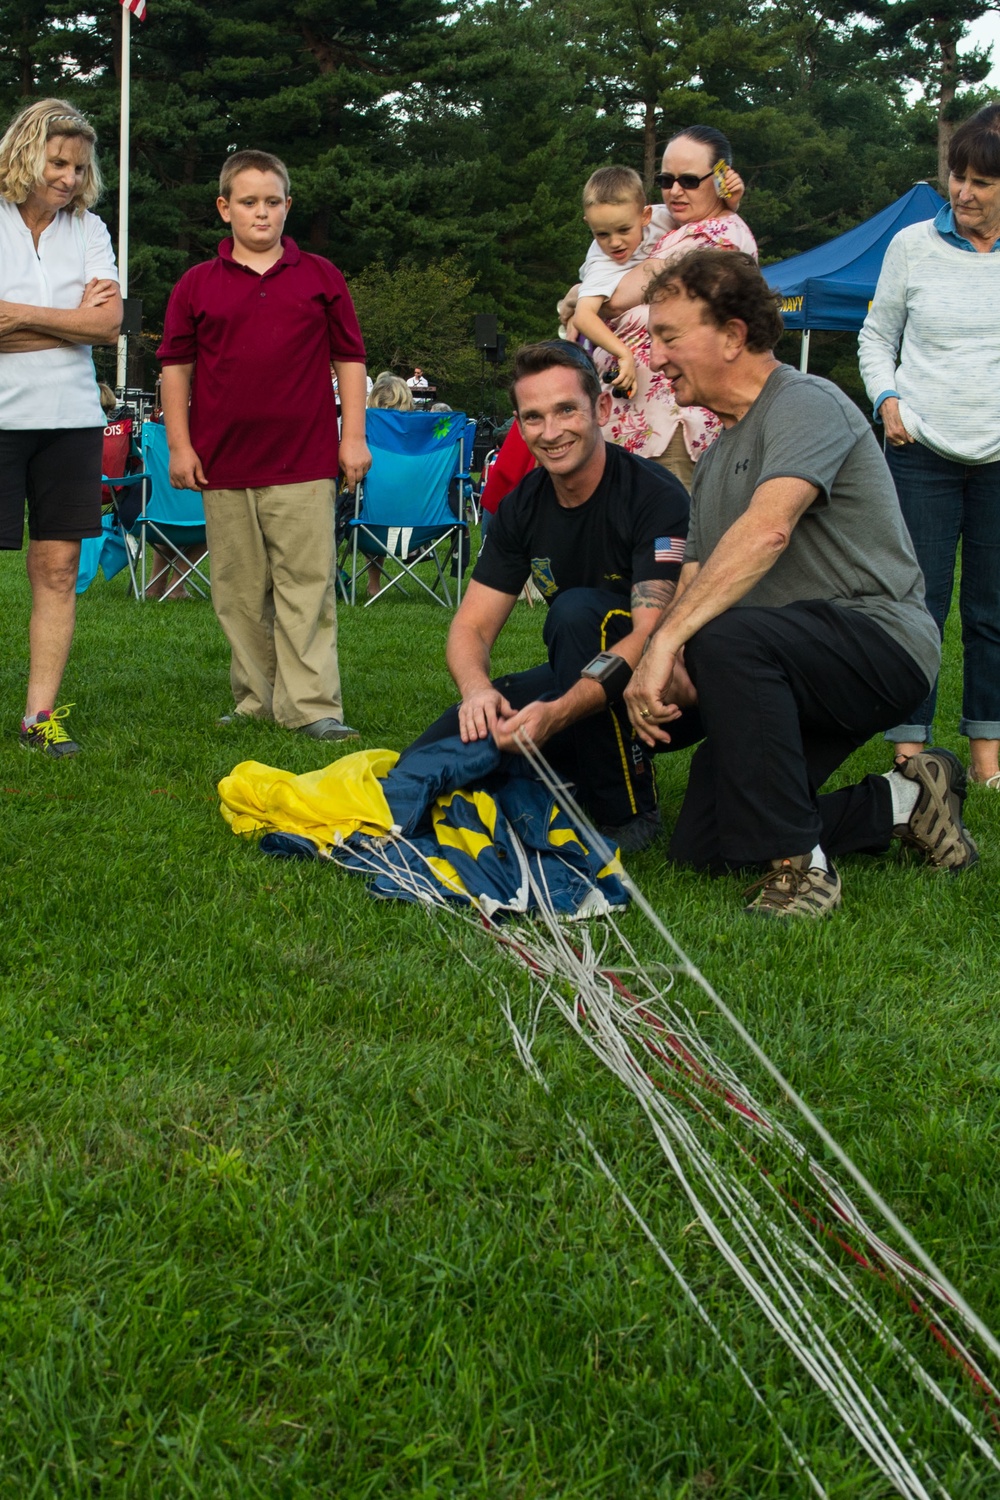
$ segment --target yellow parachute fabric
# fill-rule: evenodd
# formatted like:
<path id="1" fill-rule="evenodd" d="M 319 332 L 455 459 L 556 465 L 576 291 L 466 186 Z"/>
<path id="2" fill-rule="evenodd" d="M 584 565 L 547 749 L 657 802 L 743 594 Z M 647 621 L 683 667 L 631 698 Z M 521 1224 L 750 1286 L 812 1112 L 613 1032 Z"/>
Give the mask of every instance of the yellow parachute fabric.
<path id="1" fill-rule="evenodd" d="M 218 782 L 222 816 L 236 834 L 278 831 L 302 835 L 327 848 L 334 843 L 338 834 L 345 839 L 356 832 L 382 837 L 391 831 L 393 819 L 380 782 L 399 759 L 396 752 L 385 749 L 354 752 L 321 769 L 298 775 L 253 761 L 242 762 Z"/>

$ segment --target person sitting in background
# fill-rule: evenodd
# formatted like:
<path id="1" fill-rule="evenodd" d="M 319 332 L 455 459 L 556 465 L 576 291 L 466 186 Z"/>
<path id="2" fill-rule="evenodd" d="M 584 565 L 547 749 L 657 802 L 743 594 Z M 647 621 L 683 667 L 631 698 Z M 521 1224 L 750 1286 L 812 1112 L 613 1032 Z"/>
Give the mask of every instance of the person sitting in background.
<path id="1" fill-rule="evenodd" d="M 371 390 L 368 394 L 366 404 L 369 407 L 407 411 L 415 410 L 415 403 L 407 382 L 388 371 L 383 371 L 376 376 Z"/>
<path id="2" fill-rule="evenodd" d="M 906 227 L 890 241 L 859 343 L 861 376 L 885 431 L 885 456 L 925 580 L 927 604 L 942 636 L 951 603 L 959 539 L 962 545 L 960 608 L 964 656 L 963 706 L 958 732 L 969 737 L 972 782 L 1000 791 L 1000 396 L 995 375 L 1000 322 L 1000 104 L 990 104 L 957 128 L 948 149 L 949 201 L 932 220 Z M 886 731 L 886 739 L 894 743 L 897 766 L 922 750 L 931 737 L 937 682 L 909 720 Z"/>
<path id="3" fill-rule="evenodd" d="M 368 408 L 393 410 L 409 412 L 416 408 L 407 382 L 389 372 L 381 372 L 376 378 L 366 404 Z M 372 599 L 380 592 L 384 575 L 378 559 L 385 553 L 370 558 L 367 569 L 367 596 Z"/>
<path id="4" fill-rule="evenodd" d="M 413 375 L 406 382 L 407 386 L 412 389 L 424 389 L 428 388 L 429 383 L 425 377 L 421 368 L 416 365 Z"/>

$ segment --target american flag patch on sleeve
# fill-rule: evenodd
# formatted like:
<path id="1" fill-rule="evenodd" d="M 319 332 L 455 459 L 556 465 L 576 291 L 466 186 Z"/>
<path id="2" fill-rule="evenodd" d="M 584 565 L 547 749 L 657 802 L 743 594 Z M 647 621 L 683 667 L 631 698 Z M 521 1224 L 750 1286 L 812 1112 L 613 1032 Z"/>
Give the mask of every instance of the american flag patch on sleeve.
<path id="1" fill-rule="evenodd" d="M 664 537 L 655 539 L 654 548 L 654 558 L 657 563 L 666 563 L 683 564 L 686 545 L 685 538 Z"/>

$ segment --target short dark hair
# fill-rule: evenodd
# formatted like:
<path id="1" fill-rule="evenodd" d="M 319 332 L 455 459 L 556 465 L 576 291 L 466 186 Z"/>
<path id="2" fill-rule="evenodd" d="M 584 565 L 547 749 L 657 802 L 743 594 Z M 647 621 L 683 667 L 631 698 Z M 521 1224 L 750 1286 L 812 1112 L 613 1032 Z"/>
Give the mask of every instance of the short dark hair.
<path id="1" fill-rule="evenodd" d="M 986 177 L 1000 178 L 1000 104 L 992 103 L 982 108 L 957 128 L 949 145 L 947 161 L 949 170 L 961 176 L 970 168 L 976 173 Z"/>
<path id="2" fill-rule="evenodd" d="M 241 171 L 254 170 L 264 173 L 274 173 L 282 182 L 286 199 L 290 194 L 290 180 L 288 170 L 283 161 L 271 153 L 250 149 L 237 152 L 227 157 L 220 172 L 219 187 L 219 195 L 227 200 L 231 197 L 233 180 Z"/>
<path id="3" fill-rule="evenodd" d="M 780 312 L 781 296 L 769 287 L 753 258 L 745 252 L 736 250 L 701 249 L 692 251 L 653 278 L 647 289 L 646 302 L 655 303 L 684 292 L 705 304 L 706 318 L 722 329 L 731 319 L 739 319 L 747 325 L 747 349 L 753 353 L 764 353 L 774 349 L 785 327 Z"/>
<path id="4" fill-rule="evenodd" d="M 730 142 L 721 131 L 709 126 L 695 125 L 678 131 L 668 140 L 667 145 L 678 139 L 687 138 L 708 146 L 715 159 L 722 159 L 728 165 L 732 164 L 733 154 Z"/>
<path id="5" fill-rule="evenodd" d="M 589 355 L 578 344 L 565 340 L 551 340 L 522 346 L 515 353 L 509 391 L 512 406 L 517 412 L 516 386 L 519 380 L 555 367 L 569 368 L 577 373 L 582 387 L 592 406 L 596 405 L 602 389 L 596 369 Z"/>

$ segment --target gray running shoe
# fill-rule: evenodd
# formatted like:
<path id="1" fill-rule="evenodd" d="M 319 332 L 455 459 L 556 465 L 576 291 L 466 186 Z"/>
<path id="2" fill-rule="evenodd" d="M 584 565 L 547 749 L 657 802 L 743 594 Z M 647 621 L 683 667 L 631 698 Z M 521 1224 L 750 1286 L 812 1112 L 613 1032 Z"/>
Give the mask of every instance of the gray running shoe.
<path id="1" fill-rule="evenodd" d="M 769 918 L 825 918 L 841 905 L 841 881 L 833 866 L 828 870 L 810 866 L 810 854 L 772 861 L 772 869 L 744 892 L 745 897 L 757 893 L 754 899 L 744 909 L 746 914 Z"/>
<path id="2" fill-rule="evenodd" d="M 910 756 L 898 774 L 919 784 L 920 790 L 917 802 L 906 824 L 896 825 L 893 833 L 904 845 L 918 850 L 934 868 L 956 874 L 974 866 L 979 858 L 977 846 L 964 826 L 961 815 L 967 789 L 967 775 L 960 761 L 951 751 L 935 747 Z"/>
<path id="3" fill-rule="evenodd" d="M 327 717 L 306 725 L 300 726 L 297 732 L 317 740 L 334 741 L 354 739 L 359 739 L 360 735 L 358 731 L 331 717 Z"/>

